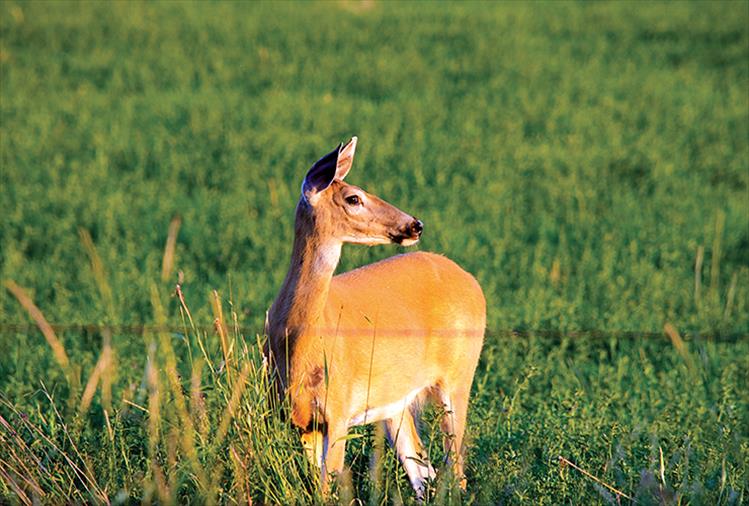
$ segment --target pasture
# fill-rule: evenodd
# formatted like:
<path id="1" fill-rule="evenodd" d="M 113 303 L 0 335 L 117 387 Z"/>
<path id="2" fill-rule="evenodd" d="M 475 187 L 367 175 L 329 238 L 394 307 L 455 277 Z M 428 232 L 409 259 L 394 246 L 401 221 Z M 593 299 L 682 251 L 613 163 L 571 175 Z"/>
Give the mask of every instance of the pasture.
<path id="1" fill-rule="evenodd" d="M 321 503 L 314 473 L 305 460 L 296 434 L 268 399 L 260 353 L 265 315 L 288 269 L 296 201 L 303 176 L 313 162 L 353 134 L 360 137 L 350 181 L 420 218 L 426 227 L 418 249 L 446 254 L 478 278 L 488 301 L 488 332 L 474 384 L 468 423 L 467 492 L 461 495 L 447 477 L 436 481 L 427 502 L 482 504 L 558 503 L 741 504 L 749 500 L 749 2 L 639 3 L 443 3 L 337 2 L 315 3 L 89 3 L 3 1 L 0 5 L 0 365 L 0 502 L 73 502 Z M 352 432 L 345 473 L 330 501 L 382 504 L 415 502 L 404 473 L 376 427 Z M 394 246 L 368 248 L 346 245 L 339 272 L 408 250 Z M 52 327 L 45 337 L 22 304 L 32 300 Z M 423 424 L 434 463 L 441 461 L 432 415 Z"/>

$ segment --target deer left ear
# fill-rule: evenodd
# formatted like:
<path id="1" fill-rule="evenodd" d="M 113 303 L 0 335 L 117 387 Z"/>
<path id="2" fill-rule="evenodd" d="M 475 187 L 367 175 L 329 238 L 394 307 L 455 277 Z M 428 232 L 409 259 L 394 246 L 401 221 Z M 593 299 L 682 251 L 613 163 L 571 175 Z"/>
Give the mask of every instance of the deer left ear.
<path id="1" fill-rule="evenodd" d="M 316 197 L 330 185 L 336 177 L 337 169 L 337 162 L 342 146 L 340 143 L 335 149 L 315 162 L 306 175 L 302 185 L 302 194 L 306 200 L 312 204 L 316 201 Z"/>
<path id="2" fill-rule="evenodd" d="M 351 169 L 355 152 L 358 138 L 354 135 L 349 142 L 339 151 L 336 164 L 336 170 L 335 179 L 339 180 L 343 180 Z"/>
<path id="3" fill-rule="evenodd" d="M 332 151 L 318 160 L 310 169 L 305 177 L 302 187 L 302 194 L 309 203 L 314 205 L 319 194 L 327 188 L 335 180 L 343 180 L 351 168 L 358 138 L 354 136 L 344 147 L 341 143 Z"/>

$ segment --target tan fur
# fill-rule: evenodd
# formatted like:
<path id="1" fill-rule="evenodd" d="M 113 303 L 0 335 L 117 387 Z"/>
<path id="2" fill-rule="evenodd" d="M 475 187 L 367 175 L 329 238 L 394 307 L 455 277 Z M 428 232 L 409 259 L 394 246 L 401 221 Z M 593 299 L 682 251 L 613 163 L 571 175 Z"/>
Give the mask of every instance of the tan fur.
<path id="1" fill-rule="evenodd" d="M 290 268 L 279 294 L 270 311 L 268 353 L 278 373 L 278 381 L 292 399 L 292 422 L 303 430 L 305 447 L 324 452 L 323 474 L 342 471 L 346 433 L 352 425 L 387 420 L 391 439 L 405 436 L 403 452 L 422 451 L 409 411 L 416 399 L 429 396 L 451 411 L 444 416 L 443 428 L 448 434 L 445 444 L 457 457 L 454 462 L 456 475 L 462 479 L 463 434 L 471 384 L 483 342 L 485 323 L 485 299 L 476 280 L 445 256 L 421 252 L 400 255 L 333 277 L 343 241 L 374 245 L 390 242 L 396 231 L 409 230 L 414 218 L 373 196 L 336 178 L 322 193 L 303 196 L 297 207 L 295 237 Z M 351 209 L 344 199 L 353 192 L 362 197 L 363 207 Z M 422 475 L 411 469 L 409 475 L 418 495 L 423 490 Z M 347 145 L 337 165 L 348 164 L 343 173 L 347 173 L 354 155 Z M 408 455 L 400 455 L 404 465 L 413 467 Z M 318 436 L 327 435 L 327 446 Z"/>

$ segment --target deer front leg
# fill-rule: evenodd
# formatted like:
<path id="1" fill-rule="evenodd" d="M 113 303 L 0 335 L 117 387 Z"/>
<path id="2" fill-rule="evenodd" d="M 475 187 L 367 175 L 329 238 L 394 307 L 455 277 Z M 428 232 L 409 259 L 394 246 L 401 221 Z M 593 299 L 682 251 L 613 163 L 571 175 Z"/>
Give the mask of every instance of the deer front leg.
<path id="1" fill-rule="evenodd" d="M 337 425 L 329 424 L 322 444 L 323 449 L 322 454 L 321 480 L 323 495 L 327 496 L 330 490 L 330 485 L 337 475 L 343 471 L 345 455 L 346 437 L 348 428 L 344 425 Z"/>

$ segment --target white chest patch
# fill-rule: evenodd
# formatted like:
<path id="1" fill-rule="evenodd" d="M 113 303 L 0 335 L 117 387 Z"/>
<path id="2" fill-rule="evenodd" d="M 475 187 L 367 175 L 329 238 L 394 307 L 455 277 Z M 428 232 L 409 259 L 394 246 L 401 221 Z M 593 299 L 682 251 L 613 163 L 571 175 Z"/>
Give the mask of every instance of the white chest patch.
<path id="1" fill-rule="evenodd" d="M 366 424 L 398 417 L 406 410 L 410 407 L 419 394 L 425 387 L 420 387 L 410 392 L 401 399 L 386 405 L 367 408 L 363 413 L 359 413 L 351 417 L 348 424 L 349 427 Z"/>

